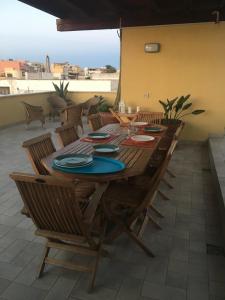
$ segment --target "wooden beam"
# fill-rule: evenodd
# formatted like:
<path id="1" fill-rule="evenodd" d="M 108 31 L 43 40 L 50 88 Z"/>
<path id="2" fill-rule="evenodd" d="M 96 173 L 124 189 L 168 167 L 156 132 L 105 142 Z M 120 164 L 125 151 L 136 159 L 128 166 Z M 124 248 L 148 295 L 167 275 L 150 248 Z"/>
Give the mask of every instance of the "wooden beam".
<path id="1" fill-rule="evenodd" d="M 57 31 L 70 31 L 89 30 L 109 29 L 112 29 L 119 28 L 119 19 L 116 23 L 116 21 L 97 21 L 95 22 L 91 21 L 81 22 L 73 20 L 67 19 L 57 19 L 56 22 L 57 27 Z"/>

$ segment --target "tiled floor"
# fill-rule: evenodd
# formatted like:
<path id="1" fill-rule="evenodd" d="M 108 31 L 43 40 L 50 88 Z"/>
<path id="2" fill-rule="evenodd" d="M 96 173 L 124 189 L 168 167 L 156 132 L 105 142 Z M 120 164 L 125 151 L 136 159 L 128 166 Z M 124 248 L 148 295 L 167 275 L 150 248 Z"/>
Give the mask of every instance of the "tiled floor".
<path id="1" fill-rule="evenodd" d="M 164 219 L 159 220 L 163 230 L 159 231 L 149 224 L 144 236 L 145 243 L 156 253 L 156 258 L 149 258 L 129 240 L 125 237 L 121 237 L 118 241 L 109 247 L 111 257 L 102 259 L 97 277 L 96 288 L 92 294 L 86 294 L 87 277 L 79 273 L 54 267 L 47 267 L 44 276 L 38 281 L 35 277 L 43 246 L 43 240 L 34 236 L 34 227 L 31 221 L 20 214 L 21 200 L 13 182 L 9 179 L 8 174 L 13 171 L 21 171 L 32 172 L 30 165 L 21 146 L 22 141 L 53 129 L 58 123 L 48 123 L 45 130 L 40 129 L 39 125 L 33 124 L 28 131 L 23 125 L 0 130 L 0 293 L 0 299 L 23 300 L 59 299 L 82 300 L 109 300 L 113 299 L 124 300 L 218 300 L 225 299 L 225 258 L 218 255 L 206 255 L 206 243 L 221 245 L 221 236 L 215 197 L 208 163 L 207 148 L 199 145 L 181 145 L 177 148 L 170 167 L 178 176 L 174 179 L 170 179 L 174 186 L 173 191 L 162 184 L 162 189 L 172 200 L 168 201 L 158 198 L 156 204 L 165 215 Z M 70 254 L 54 251 L 51 256 L 75 258 Z"/>

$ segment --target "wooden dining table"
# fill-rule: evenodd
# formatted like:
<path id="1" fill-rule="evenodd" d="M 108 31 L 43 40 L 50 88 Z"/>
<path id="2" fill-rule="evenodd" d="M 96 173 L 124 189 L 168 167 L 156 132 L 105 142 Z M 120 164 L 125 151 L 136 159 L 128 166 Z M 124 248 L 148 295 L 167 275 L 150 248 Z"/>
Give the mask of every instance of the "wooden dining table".
<path id="1" fill-rule="evenodd" d="M 42 163 L 48 172 L 52 175 L 67 178 L 74 180 L 89 181 L 99 183 L 101 183 L 124 179 L 142 174 L 145 170 L 147 166 L 152 155 L 156 149 L 160 140 L 165 133 L 165 130 L 155 135 L 157 136 L 152 147 L 148 148 L 132 145 L 133 146 L 120 145 L 128 136 L 128 128 L 122 127 L 118 123 L 114 124 L 109 124 L 105 126 L 98 130 L 98 132 L 110 133 L 115 137 L 108 143 L 120 146 L 119 147 L 119 151 L 115 153 L 109 154 L 105 154 L 95 153 L 93 147 L 97 143 L 87 142 L 82 138 L 55 152 L 42 160 Z M 73 153 L 92 154 L 98 156 L 110 157 L 111 158 L 122 161 L 125 165 L 125 169 L 117 173 L 105 174 L 99 175 L 101 174 L 79 174 L 65 173 L 61 171 L 57 170 L 53 168 L 53 161 L 57 156 L 67 154 L 71 154 Z M 150 134 L 154 136 L 154 132 Z"/>

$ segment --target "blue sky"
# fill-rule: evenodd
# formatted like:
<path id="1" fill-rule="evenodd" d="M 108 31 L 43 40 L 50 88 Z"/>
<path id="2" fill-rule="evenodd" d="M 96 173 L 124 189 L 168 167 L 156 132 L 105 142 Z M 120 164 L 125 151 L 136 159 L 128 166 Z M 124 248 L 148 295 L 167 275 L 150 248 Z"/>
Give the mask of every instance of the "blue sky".
<path id="1" fill-rule="evenodd" d="M 74 32 L 57 32 L 56 27 L 56 18 L 48 14 L 15 0 L 0 0 L 1 7 L 0 14 L 1 25 L 0 28 L 0 59 L 6 59 L 10 58 L 19 59 L 26 59 L 32 61 L 44 61 L 47 53 L 50 57 L 51 62 L 61 62 L 68 61 L 71 63 L 77 64 L 83 67 L 87 66 L 91 67 L 98 66 L 102 66 L 109 64 L 118 67 L 119 61 L 119 39 L 115 30 L 84 31 Z"/>

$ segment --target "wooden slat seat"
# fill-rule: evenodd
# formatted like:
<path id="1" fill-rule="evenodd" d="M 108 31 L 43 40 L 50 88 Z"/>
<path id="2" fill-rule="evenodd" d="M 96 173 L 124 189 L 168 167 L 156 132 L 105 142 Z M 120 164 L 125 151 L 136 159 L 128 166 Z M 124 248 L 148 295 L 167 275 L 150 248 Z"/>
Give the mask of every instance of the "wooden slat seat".
<path id="1" fill-rule="evenodd" d="M 105 227 L 104 223 L 101 229 L 100 235 L 96 240 L 96 232 L 94 237 L 92 233 L 95 214 L 101 197 L 101 193 L 95 193 L 84 209 L 80 209 L 82 204 L 76 196 L 76 187 L 73 182 L 66 180 L 61 180 L 51 176 L 34 175 L 18 173 L 13 173 L 10 176 L 15 182 L 30 216 L 37 228 L 36 234 L 47 239 L 42 261 L 38 273 L 39 278 L 42 274 L 46 264 L 50 264 L 74 270 L 91 273 L 90 290 L 94 287 L 95 278 L 100 257 L 103 253 L 102 244 L 104 237 Z M 87 256 L 91 256 L 95 259 L 92 264 L 85 264 L 71 262 L 48 257 L 49 251 L 51 248 L 68 251 Z"/>

